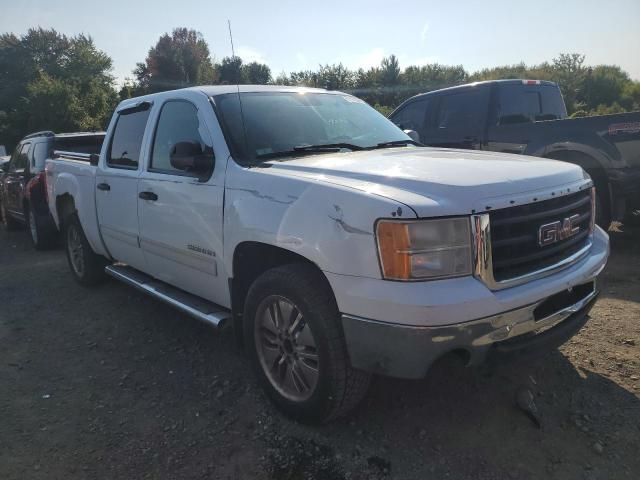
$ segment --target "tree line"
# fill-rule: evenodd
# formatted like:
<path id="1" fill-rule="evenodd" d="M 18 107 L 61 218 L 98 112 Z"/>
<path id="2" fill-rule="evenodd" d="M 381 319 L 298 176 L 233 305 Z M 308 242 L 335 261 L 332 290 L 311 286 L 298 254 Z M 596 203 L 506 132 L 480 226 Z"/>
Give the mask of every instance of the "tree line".
<path id="1" fill-rule="evenodd" d="M 341 63 L 321 65 L 316 69 L 280 73 L 275 77 L 269 66 L 258 62 L 246 63 L 238 56 L 225 57 L 215 62 L 207 43 L 197 31 L 185 28 L 178 28 L 161 36 L 149 50 L 146 59 L 137 64 L 130 77 L 118 88 L 112 73 L 113 61 L 107 54 L 96 47 L 91 37 L 86 35 L 68 36 L 53 30 L 36 28 L 20 36 L 10 33 L 0 35 L 0 143 L 12 148 L 23 135 L 37 130 L 70 131 L 104 129 L 116 104 L 123 99 L 154 92 L 205 84 L 272 84 L 305 86 L 347 91 L 363 99 L 386 115 L 402 101 L 418 93 L 475 81 L 514 78 L 550 80 L 560 85 L 570 115 L 580 116 L 640 110 L 640 82 L 632 80 L 624 70 L 614 65 L 587 66 L 582 54 L 561 54 L 549 62 L 528 66 L 523 63 L 489 68 L 470 73 L 461 65 L 433 64 L 401 68 L 395 54 L 384 58 L 379 65 L 368 69 L 350 69 Z"/>

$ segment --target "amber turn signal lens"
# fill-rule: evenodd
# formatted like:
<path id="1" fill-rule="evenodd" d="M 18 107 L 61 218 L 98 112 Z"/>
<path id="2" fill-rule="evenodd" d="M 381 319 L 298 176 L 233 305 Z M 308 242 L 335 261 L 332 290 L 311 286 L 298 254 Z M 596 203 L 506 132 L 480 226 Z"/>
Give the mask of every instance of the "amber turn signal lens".
<path id="1" fill-rule="evenodd" d="M 410 244 L 408 226 L 406 223 L 380 221 L 377 226 L 377 237 L 379 253 L 384 277 L 390 279 L 403 280 L 407 280 L 411 278 L 411 259 L 409 254 Z"/>

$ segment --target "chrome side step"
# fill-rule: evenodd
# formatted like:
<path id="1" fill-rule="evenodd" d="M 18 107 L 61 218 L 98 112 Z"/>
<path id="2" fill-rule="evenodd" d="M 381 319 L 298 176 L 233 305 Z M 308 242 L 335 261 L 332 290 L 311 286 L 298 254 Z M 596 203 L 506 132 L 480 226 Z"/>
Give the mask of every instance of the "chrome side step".
<path id="1" fill-rule="evenodd" d="M 228 319 L 232 316 L 230 311 L 212 302 L 207 301 L 158 280 L 124 264 L 115 264 L 105 267 L 105 273 L 112 277 L 156 298 L 193 317 L 208 323 L 217 328 L 222 328 Z"/>

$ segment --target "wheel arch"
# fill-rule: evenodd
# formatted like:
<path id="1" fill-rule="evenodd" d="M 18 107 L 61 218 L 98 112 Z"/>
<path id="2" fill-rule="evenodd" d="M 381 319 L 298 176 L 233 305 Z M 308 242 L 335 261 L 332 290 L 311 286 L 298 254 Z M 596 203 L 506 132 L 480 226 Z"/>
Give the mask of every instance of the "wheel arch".
<path id="1" fill-rule="evenodd" d="M 231 307 L 233 314 L 233 322 L 236 339 L 239 345 L 242 345 L 242 315 L 247 294 L 252 284 L 258 277 L 269 269 L 288 264 L 307 264 L 317 271 L 333 295 L 333 291 L 324 273 L 317 264 L 302 255 L 282 247 L 257 241 L 245 241 L 237 244 L 233 252 L 232 267 L 232 276 L 229 280 Z"/>

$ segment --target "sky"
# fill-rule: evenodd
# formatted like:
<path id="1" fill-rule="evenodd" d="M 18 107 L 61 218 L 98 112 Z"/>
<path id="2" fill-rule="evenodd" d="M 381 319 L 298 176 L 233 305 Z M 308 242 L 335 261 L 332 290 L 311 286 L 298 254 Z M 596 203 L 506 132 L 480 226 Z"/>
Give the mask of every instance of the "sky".
<path id="1" fill-rule="evenodd" d="M 486 0 L 482 1 L 462 0 L 343 1 L 233 0 L 224 2 L 196 0 L 101 0 L 0 0 L 0 33 L 11 32 L 22 35 L 31 27 L 53 28 L 65 34 L 90 34 L 98 47 L 112 57 L 114 65 L 113 73 L 119 83 L 131 75 L 136 63 L 144 60 L 149 49 L 162 34 L 176 27 L 186 27 L 198 30 L 208 43 L 213 57 L 218 60 L 232 54 L 226 20 L 231 20 L 236 54 L 245 60 L 265 62 L 270 66 L 274 77 L 283 72 L 317 68 L 319 64 L 343 62 L 349 68 L 367 68 L 378 64 L 383 57 L 393 53 L 399 58 L 401 67 L 437 62 L 448 65 L 462 65 L 470 72 L 486 67 L 523 62 L 533 64 L 552 59 L 560 53 L 576 52 L 586 54 L 586 64 L 617 64 L 628 72 L 633 79 L 640 81 L 640 0 L 534 0 L 526 1 Z"/>

